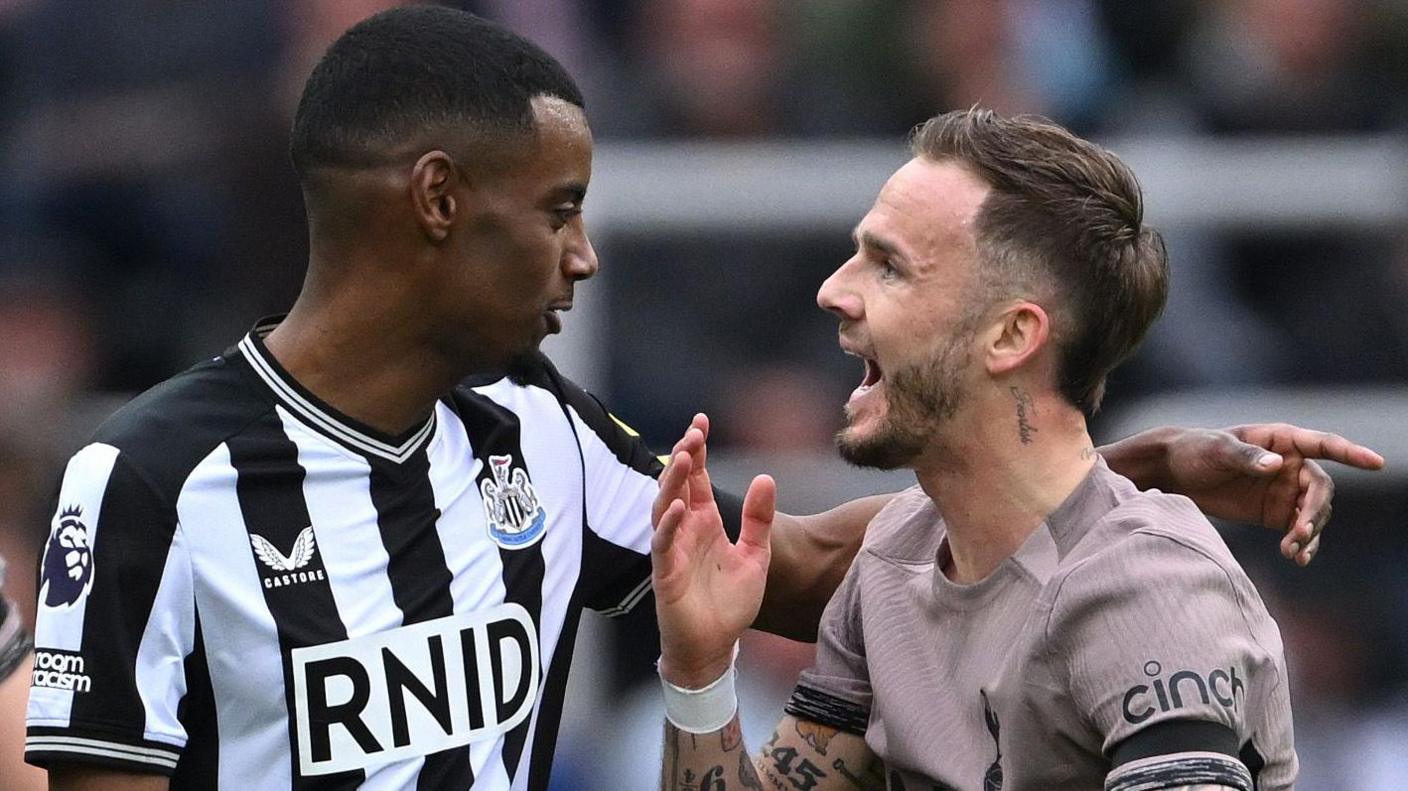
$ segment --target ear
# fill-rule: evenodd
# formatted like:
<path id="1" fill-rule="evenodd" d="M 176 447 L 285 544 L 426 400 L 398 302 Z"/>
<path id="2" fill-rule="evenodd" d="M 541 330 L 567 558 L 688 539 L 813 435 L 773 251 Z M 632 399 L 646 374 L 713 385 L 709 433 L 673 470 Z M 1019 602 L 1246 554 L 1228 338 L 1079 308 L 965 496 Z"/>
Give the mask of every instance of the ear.
<path id="1" fill-rule="evenodd" d="M 454 193 L 462 179 L 461 172 L 450 155 L 440 150 L 433 150 L 421 156 L 413 166 L 409 188 L 417 221 L 427 236 L 435 243 L 444 241 L 448 236 L 459 208 Z"/>
<path id="2" fill-rule="evenodd" d="M 1050 317 L 1042 307 L 1032 302 L 1022 301 L 1005 308 L 990 327 L 991 332 L 986 351 L 986 364 L 988 372 L 995 376 L 1007 373 L 1027 365 L 1046 347 L 1051 331 Z"/>

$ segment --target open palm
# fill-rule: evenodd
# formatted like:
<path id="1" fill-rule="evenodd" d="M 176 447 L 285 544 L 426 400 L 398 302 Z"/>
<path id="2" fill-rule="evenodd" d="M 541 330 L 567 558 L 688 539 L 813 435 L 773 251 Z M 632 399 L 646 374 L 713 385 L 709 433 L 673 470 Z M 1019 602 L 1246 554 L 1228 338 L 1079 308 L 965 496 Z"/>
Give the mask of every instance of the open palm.
<path id="1" fill-rule="evenodd" d="M 708 421 L 698 419 L 678 445 L 669 467 L 662 475 L 656 510 L 656 531 L 652 541 L 653 583 L 662 644 L 661 672 L 669 681 L 685 688 L 706 685 L 728 670 L 734 643 L 756 618 L 763 597 L 770 556 L 769 535 L 775 512 L 775 483 L 767 476 L 756 477 L 745 496 L 740 538 L 736 544 L 729 542 L 707 475 L 704 440 Z"/>

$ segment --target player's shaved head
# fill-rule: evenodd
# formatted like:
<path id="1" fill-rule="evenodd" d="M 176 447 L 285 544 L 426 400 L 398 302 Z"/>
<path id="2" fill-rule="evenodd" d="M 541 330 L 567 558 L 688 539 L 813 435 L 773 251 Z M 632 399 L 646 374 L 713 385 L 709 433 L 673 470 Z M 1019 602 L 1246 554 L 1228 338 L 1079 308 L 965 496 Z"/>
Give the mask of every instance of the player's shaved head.
<path id="1" fill-rule="evenodd" d="M 435 6 L 410 6 L 384 11 L 350 28 L 330 47 L 307 80 L 293 123 L 291 150 L 293 163 L 306 187 L 315 173 L 375 167 L 418 155 L 427 147 L 446 147 L 452 143 L 505 142 L 532 134 L 534 116 L 531 101 L 538 96 L 555 97 L 582 108 L 582 93 L 564 68 L 538 46 L 499 25 L 459 10 Z"/>

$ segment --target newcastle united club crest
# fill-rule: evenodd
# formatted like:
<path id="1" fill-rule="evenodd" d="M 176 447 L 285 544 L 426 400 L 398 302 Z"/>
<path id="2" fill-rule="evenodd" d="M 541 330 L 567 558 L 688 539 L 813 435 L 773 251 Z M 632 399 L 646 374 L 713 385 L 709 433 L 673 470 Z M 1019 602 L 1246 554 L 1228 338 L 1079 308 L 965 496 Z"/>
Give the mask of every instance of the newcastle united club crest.
<path id="1" fill-rule="evenodd" d="M 507 549 L 518 549 L 530 546 L 540 539 L 545 529 L 546 515 L 525 469 L 521 466 L 515 467 L 512 455 L 495 455 L 488 458 L 492 478 L 482 478 L 480 485 L 489 536 L 500 546 Z"/>

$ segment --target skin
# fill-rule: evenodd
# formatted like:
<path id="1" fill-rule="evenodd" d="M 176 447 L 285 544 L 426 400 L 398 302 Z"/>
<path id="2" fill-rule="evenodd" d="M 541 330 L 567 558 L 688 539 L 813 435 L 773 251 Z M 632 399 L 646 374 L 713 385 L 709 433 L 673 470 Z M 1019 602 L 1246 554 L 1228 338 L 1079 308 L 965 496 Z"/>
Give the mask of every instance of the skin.
<path id="1" fill-rule="evenodd" d="M 582 222 L 581 209 L 591 174 L 592 136 L 581 109 L 561 100 L 544 97 L 534 100 L 535 131 L 528 141 L 497 143 L 496 167 L 462 164 L 468 143 L 448 133 L 409 167 L 395 165 L 349 174 L 328 175 L 320 189 L 335 192 L 331 208 L 313 210 L 308 281 L 290 314 L 266 339 L 269 349 L 297 380 L 341 411 L 393 436 L 423 422 L 438 397 L 471 373 L 502 371 L 561 327 L 553 311 L 571 309 L 575 283 L 595 275 L 599 264 Z M 339 211 L 348 204 L 361 206 L 348 217 Z"/>
<path id="2" fill-rule="evenodd" d="M 820 287 L 818 304 L 840 317 L 840 346 L 874 359 L 885 375 L 876 386 L 852 396 L 847 405 L 848 423 L 841 436 L 843 445 L 882 441 L 904 428 L 895 425 L 923 407 L 896 408 L 921 398 L 918 392 L 898 393 L 897 374 L 933 359 L 941 346 L 956 346 L 943 377 L 953 405 L 949 414 L 932 414 L 916 428 L 916 451 L 900 463 L 914 470 L 919 484 L 944 514 L 954 566 L 949 577 L 962 584 L 981 580 L 1021 545 L 1033 529 L 1071 493 L 1096 463 L 1082 414 L 1056 390 L 1051 321 L 1045 309 L 1035 301 L 1013 300 L 986 307 L 976 327 L 969 328 L 970 300 L 979 287 L 975 223 L 990 187 L 964 166 L 914 159 L 893 175 L 859 226 L 859 238 L 873 237 L 892 252 L 882 257 L 863 252 L 845 263 Z"/>
<path id="3" fill-rule="evenodd" d="M 856 230 L 857 252 L 821 286 L 817 303 L 840 318 L 840 347 L 867 359 L 867 377 L 846 405 L 847 425 L 837 439 L 843 455 L 912 468 L 920 485 L 944 515 L 950 559 L 942 571 L 957 583 L 972 583 L 987 577 L 1077 487 L 1095 464 L 1096 454 L 1081 411 L 1066 401 L 1055 385 L 1057 359 L 1050 316 L 1038 299 L 1007 299 L 973 308 L 979 269 L 974 222 L 990 188 L 959 164 L 915 159 L 892 176 Z M 662 653 L 658 669 L 664 681 L 684 689 L 703 689 L 730 670 L 734 643 L 758 613 L 772 558 L 771 540 L 777 485 L 766 475 L 754 479 L 745 498 L 742 531 L 736 545 L 726 540 L 705 467 L 708 420 L 699 416 L 677 445 L 661 484 L 652 554 Z M 736 788 L 852 789 L 885 787 L 865 739 L 788 715 L 763 750 L 749 759 L 735 721 L 714 733 L 688 733 L 666 720 L 661 789 L 684 789 L 737 767 Z M 1311 557 L 1319 543 L 1313 525 L 1329 513 L 1312 513 L 1303 486 L 1314 477 L 1302 451 L 1329 452 L 1377 468 L 1383 459 L 1338 437 L 1272 436 L 1290 427 L 1238 427 L 1242 437 L 1267 443 L 1246 461 L 1265 470 L 1250 487 L 1244 479 L 1231 488 L 1247 503 L 1259 499 L 1263 520 L 1284 520 L 1297 535 L 1282 550 Z"/>
<path id="4" fill-rule="evenodd" d="M 24 764 L 24 724 L 20 718 L 0 718 L 0 778 L 5 779 L 5 788 L 11 791 L 36 791 L 45 787 L 45 774 L 43 770 Z M 0 680 L 0 712 L 23 712 L 27 704 L 33 658 L 32 652 L 14 670 L 9 677 Z"/>

